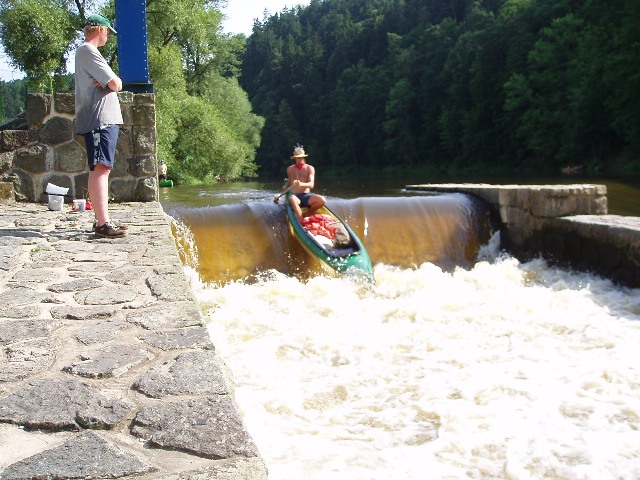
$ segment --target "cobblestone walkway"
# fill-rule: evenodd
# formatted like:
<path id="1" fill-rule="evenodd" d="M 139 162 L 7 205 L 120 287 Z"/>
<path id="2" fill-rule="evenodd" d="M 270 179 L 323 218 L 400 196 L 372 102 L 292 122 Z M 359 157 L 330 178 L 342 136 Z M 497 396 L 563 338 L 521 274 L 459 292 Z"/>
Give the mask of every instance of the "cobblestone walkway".
<path id="1" fill-rule="evenodd" d="M 111 204 L 111 218 L 130 225 L 128 237 L 114 240 L 100 239 L 91 232 L 93 212 L 49 211 L 44 204 L 19 203 L 0 206 L 0 479 L 59 478 L 267 479 L 266 467 L 245 428 L 234 401 L 230 375 L 211 342 L 201 314 L 188 286 L 169 225 L 169 220 L 158 203 Z"/>

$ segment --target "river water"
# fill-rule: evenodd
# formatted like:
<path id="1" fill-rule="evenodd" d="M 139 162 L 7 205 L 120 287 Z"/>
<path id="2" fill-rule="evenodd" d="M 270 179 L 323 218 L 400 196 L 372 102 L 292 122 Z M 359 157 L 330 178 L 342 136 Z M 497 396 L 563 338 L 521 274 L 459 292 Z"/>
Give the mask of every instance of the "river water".
<path id="1" fill-rule="evenodd" d="M 496 249 L 498 239 L 484 221 L 474 222 L 473 217 L 481 214 L 461 198 L 419 198 L 391 187 L 376 198 L 355 190 L 331 198 L 369 249 L 374 268 L 375 286 L 316 272 L 283 229 L 281 208 L 272 203 L 274 185 L 235 184 L 161 191 L 164 210 L 176 219 L 176 236 L 193 289 L 205 313 L 214 345 L 233 373 L 236 383 L 235 396 L 245 422 L 266 462 L 272 480 L 328 479 L 638 479 L 640 470 L 640 290 L 622 288 L 597 276 L 555 268 L 540 260 L 522 263 Z M 456 241 L 439 246 L 429 225 L 442 217 L 444 221 L 435 230 Z M 466 236 L 448 224 L 461 224 Z"/>

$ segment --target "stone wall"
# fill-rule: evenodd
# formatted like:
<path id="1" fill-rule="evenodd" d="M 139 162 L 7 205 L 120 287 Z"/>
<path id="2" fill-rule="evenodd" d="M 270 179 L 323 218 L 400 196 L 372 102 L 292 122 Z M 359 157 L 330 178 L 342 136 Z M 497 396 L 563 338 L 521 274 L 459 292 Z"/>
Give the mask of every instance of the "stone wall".
<path id="1" fill-rule="evenodd" d="M 69 188 L 68 203 L 73 198 L 85 198 L 87 194 L 88 171 L 84 138 L 75 132 L 75 116 L 74 93 L 52 95 L 42 94 L 29 94 L 27 98 L 27 110 L 28 130 L 5 130 L 0 132 L 0 199 L 21 201 L 44 202 L 48 199 L 45 191 L 47 183 Z M 112 201 L 119 202 L 137 201 L 142 202 L 157 201 L 158 195 L 156 124 L 155 96 L 151 94 L 134 94 L 130 92 L 119 92 L 124 123 L 121 127 L 117 148 L 115 166 L 110 175 L 110 196 Z"/>
<path id="2" fill-rule="evenodd" d="M 592 271 L 631 287 L 640 287 L 640 217 L 624 217 L 607 214 L 606 185 L 496 185 L 474 184 L 439 184 L 435 185 L 409 185 L 406 189 L 439 192 L 462 192 L 478 196 L 490 206 L 500 226 L 501 247 L 521 260 L 527 260 L 537 256 L 584 271 Z"/>

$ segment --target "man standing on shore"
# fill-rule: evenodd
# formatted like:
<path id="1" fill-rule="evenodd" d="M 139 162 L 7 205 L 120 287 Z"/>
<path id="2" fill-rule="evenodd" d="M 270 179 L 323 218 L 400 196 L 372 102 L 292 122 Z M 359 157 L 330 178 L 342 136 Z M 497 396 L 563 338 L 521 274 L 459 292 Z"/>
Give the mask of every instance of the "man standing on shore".
<path id="1" fill-rule="evenodd" d="M 125 228 L 113 225 L 110 221 L 108 210 L 109 175 L 114 165 L 116 148 L 119 132 L 119 127 L 123 122 L 117 91 L 122 90 L 122 81 L 113 71 L 97 48 L 106 44 L 110 32 L 117 33 L 107 18 L 100 15 L 92 15 L 87 18 L 83 31 L 85 38 L 83 43 L 76 49 L 75 66 L 75 88 L 76 132 L 84 136 L 86 145 L 89 170 L 88 189 L 95 216 L 95 235 L 107 238 L 118 238 L 126 236 L 127 232 Z"/>

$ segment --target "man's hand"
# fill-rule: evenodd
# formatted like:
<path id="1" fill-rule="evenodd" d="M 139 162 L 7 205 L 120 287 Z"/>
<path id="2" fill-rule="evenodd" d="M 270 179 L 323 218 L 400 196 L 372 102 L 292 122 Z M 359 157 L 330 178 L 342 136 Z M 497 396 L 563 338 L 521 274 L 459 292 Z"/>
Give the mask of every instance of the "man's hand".
<path id="1" fill-rule="evenodd" d="M 122 80 L 118 77 L 116 76 L 115 78 L 110 81 L 107 85 L 108 88 L 115 92 L 121 91 L 123 87 Z"/>

